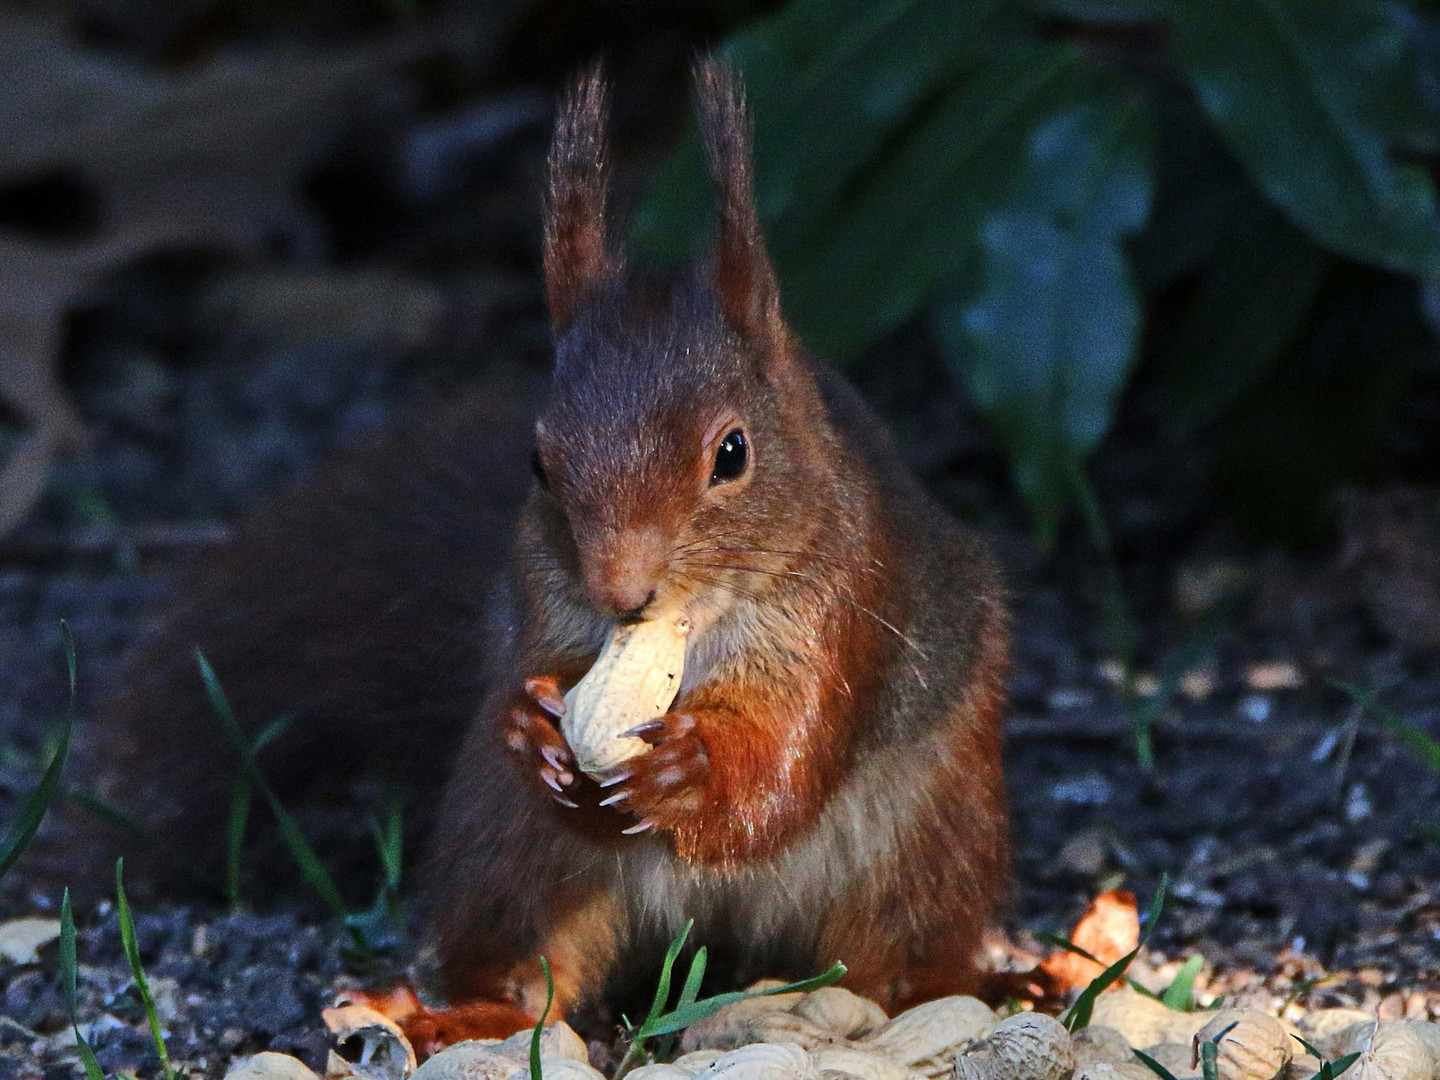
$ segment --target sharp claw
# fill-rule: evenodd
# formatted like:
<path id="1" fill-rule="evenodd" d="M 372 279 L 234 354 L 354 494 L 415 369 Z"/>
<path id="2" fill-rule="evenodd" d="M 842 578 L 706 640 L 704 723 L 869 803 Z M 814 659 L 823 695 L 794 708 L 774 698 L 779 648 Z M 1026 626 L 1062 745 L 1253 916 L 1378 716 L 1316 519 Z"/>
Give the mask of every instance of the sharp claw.
<path id="1" fill-rule="evenodd" d="M 622 790 L 614 794 L 599 802 L 598 806 L 610 806 L 618 803 L 630 797 L 630 792 L 627 790 Z"/>
<path id="2" fill-rule="evenodd" d="M 622 834 L 632 835 L 644 832 L 654 827 L 655 821 L 650 818 L 645 818 L 635 825 L 626 828 L 621 830 Z"/>
<path id="3" fill-rule="evenodd" d="M 559 795 L 552 795 L 553 800 L 566 808 L 578 808 L 578 804 L 575 802 L 569 799 Z"/>
<path id="4" fill-rule="evenodd" d="M 563 789 L 555 776 L 545 770 L 541 770 L 540 774 L 543 782 L 555 792 L 560 793 Z"/>
<path id="5" fill-rule="evenodd" d="M 658 733 L 664 729 L 666 722 L 662 719 L 654 719 L 635 726 L 621 733 L 620 737 L 636 737 L 641 738 Z"/>
<path id="6" fill-rule="evenodd" d="M 622 770 L 600 782 L 598 786 L 602 788 L 611 787 L 630 779 L 632 775 L 628 770 Z"/>
<path id="7" fill-rule="evenodd" d="M 554 747 L 546 746 L 540 749 L 541 757 L 558 772 L 564 771 L 564 766 L 560 760 Z"/>
<path id="8" fill-rule="evenodd" d="M 548 713 L 557 718 L 563 715 L 566 710 L 563 697 L 557 693 L 552 693 L 547 685 L 539 679 L 528 679 L 525 683 L 526 692 L 533 701 Z"/>

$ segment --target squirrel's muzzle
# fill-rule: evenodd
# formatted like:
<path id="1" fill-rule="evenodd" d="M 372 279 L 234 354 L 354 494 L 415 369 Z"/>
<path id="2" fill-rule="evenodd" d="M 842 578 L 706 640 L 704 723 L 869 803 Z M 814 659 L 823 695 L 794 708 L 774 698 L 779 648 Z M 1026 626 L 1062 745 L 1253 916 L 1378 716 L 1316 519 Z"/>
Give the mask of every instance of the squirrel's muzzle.
<path id="1" fill-rule="evenodd" d="M 582 546 L 581 561 L 585 582 L 591 601 L 598 610 L 617 619 L 642 618 L 657 600 L 666 563 L 668 545 L 665 537 L 655 528 L 605 530 L 592 542 Z"/>

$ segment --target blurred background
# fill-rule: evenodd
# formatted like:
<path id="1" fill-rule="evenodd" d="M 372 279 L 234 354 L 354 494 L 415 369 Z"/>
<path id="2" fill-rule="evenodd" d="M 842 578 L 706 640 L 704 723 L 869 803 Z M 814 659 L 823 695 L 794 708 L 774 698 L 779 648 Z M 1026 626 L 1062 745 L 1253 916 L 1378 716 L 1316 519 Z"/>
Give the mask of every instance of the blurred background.
<path id="1" fill-rule="evenodd" d="M 56 625 L 68 618 L 80 645 L 83 705 L 102 690 L 116 658 L 184 563 L 226 542 L 236 521 L 337 447 L 362 443 L 476 379 L 536 394 L 550 359 L 539 273 L 539 192 L 554 95 L 572 70 L 599 54 L 614 82 L 619 204 L 638 248 L 663 263 L 697 251 L 712 218 L 688 111 L 687 69 L 698 50 L 717 48 L 744 69 L 755 119 L 757 192 L 790 320 L 810 347 L 844 368 L 887 419 L 924 482 L 997 544 L 1015 592 L 1017 639 L 1008 750 L 1017 839 L 1016 916 L 1027 925 L 1062 927 L 1096 886 L 1123 880 L 1147 891 L 1164 871 L 1178 883 L 1163 941 L 1262 967 L 1286 947 L 1348 969 L 1384 969 L 1351 996 L 1378 1003 L 1402 985 L 1440 984 L 1440 488 L 1440 226 L 1433 179 L 1440 156 L 1440 6 L 1425 0 L 592 0 L 55 0 L 0 4 L 0 746 L 0 808 L 33 787 L 65 689 Z M 7 882 L 16 905 L 46 903 Z"/>

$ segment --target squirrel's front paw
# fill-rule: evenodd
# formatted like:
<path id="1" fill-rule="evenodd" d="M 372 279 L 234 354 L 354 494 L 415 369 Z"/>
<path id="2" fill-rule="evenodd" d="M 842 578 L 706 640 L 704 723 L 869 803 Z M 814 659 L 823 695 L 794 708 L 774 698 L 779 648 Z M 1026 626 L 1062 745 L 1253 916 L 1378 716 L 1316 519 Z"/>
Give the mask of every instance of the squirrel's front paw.
<path id="1" fill-rule="evenodd" d="M 649 743 L 652 749 L 624 762 L 617 773 L 601 786 L 616 786 L 614 793 L 601 800 L 601 804 L 636 816 L 639 821 L 621 831 L 628 834 L 640 833 L 656 827 L 668 829 L 702 808 L 704 791 L 711 775 L 708 751 L 693 714 L 682 712 L 672 712 L 625 732 Z"/>
<path id="2" fill-rule="evenodd" d="M 526 679 L 523 688 L 514 695 L 506 709 L 504 731 L 507 746 L 519 758 L 522 768 L 533 773 L 550 792 L 555 801 L 569 808 L 575 808 L 577 804 L 564 793 L 576 780 L 575 757 L 556 724 L 566 710 L 558 680 L 553 676 L 540 676 Z"/>

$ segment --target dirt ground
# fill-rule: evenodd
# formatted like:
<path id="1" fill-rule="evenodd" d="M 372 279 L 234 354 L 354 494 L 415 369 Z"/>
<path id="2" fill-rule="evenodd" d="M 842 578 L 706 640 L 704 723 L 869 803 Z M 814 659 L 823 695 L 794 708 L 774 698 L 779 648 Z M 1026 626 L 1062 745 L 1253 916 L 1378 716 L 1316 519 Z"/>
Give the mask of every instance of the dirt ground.
<path id="1" fill-rule="evenodd" d="M 1094 465 L 1133 617 L 1138 695 L 1123 693 L 1103 561 L 1077 528 L 1050 555 L 1036 551 L 992 437 L 945 381 L 924 339 L 906 330 L 879 347 L 857 381 L 892 423 L 917 469 L 940 496 L 992 538 L 1014 589 L 1015 639 L 1006 752 L 1016 851 L 1012 929 L 1065 931 L 1097 890 L 1120 882 L 1147 898 L 1167 873 L 1173 893 L 1153 942 L 1157 960 L 1202 952 L 1220 989 L 1366 1006 L 1435 1017 L 1440 1000 L 1440 776 L 1360 713 L 1332 679 L 1375 690 L 1407 722 L 1440 736 L 1440 643 L 1426 637 L 1424 612 L 1440 612 L 1439 493 L 1393 486 L 1354 492 L 1329 540 L 1302 554 L 1241 542 L 1214 508 L 1202 460 L 1179 457 L 1157 444 L 1142 385 Z M 502 364 L 542 376 L 547 336 L 535 264 L 535 171 L 544 143 L 543 108 L 442 201 L 394 206 L 394 193 L 347 185 L 343 168 L 311 192 L 331 231 L 353 239 L 307 262 L 164 257 L 126 269 L 71 317 L 62 378 L 85 420 L 86 445 L 62 461 L 32 520 L 0 542 L 0 807 L 7 815 L 30 785 L 65 692 L 57 623 L 68 619 L 80 648 L 81 716 L 96 702 L 149 605 L 162 602 L 179 566 L 224 542 L 231 524 L 327 453 L 400 423 L 408 404 Z M 155 905 L 137 913 L 140 943 L 177 1061 L 218 1076 L 231 1056 L 272 1047 L 323 1067 L 325 1041 L 317 1013 L 339 987 L 375 975 L 341 956 L 342 934 L 301 896 L 237 915 L 206 905 Z M 113 910 L 79 909 L 82 1009 L 105 1070 L 154 1077 L 157 1064 L 125 966 Z M 52 946 L 35 965 L 0 964 L 0 1079 L 75 1074 Z M 0 889 L 0 917 L 55 913 L 59 897 L 28 889 L 23 862 Z M 1132 723 L 1137 714 L 1154 719 L 1154 770 L 1137 762 Z M 1407 416 L 1440 418 L 1440 393 L 1432 387 Z"/>

